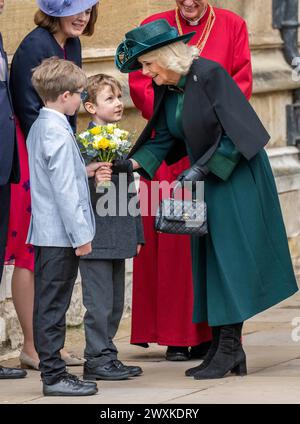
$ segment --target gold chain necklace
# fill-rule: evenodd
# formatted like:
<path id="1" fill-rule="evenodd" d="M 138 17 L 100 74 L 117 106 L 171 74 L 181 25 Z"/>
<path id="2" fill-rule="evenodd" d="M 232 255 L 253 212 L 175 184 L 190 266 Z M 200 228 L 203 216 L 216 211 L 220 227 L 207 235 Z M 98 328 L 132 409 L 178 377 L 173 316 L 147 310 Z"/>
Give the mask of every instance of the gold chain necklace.
<path id="1" fill-rule="evenodd" d="M 200 55 L 202 51 L 206 44 L 207 40 L 214 25 L 216 17 L 215 13 L 212 6 L 208 4 L 209 9 L 210 9 L 208 18 L 205 26 L 201 34 L 197 43 L 196 42 L 196 46 L 199 50 Z M 176 24 L 177 24 L 179 35 L 183 35 L 183 32 L 179 16 L 179 8 L 177 7 L 175 11 Z"/>

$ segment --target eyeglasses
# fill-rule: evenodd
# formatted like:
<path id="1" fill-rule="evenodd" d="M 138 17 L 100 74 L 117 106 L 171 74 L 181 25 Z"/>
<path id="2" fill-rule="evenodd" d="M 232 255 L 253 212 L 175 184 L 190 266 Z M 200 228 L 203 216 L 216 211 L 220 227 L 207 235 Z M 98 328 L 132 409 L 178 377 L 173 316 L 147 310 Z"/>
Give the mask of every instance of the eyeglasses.
<path id="1" fill-rule="evenodd" d="M 87 101 L 88 99 L 88 94 L 87 90 L 83 89 L 85 90 L 79 91 L 72 91 L 72 93 L 74 93 L 79 94 L 82 101 Z"/>

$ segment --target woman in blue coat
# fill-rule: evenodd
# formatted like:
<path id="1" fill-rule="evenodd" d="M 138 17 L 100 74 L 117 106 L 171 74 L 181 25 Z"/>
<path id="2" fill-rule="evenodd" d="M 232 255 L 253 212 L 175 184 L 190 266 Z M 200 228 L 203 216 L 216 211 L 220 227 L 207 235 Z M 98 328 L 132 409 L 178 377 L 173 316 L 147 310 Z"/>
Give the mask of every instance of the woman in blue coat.
<path id="1" fill-rule="evenodd" d="M 223 378 L 230 371 L 238 375 L 246 375 L 246 356 L 241 343 L 242 326 L 244 321 L 291 296 L 298 290 L 294 274 L 274 179 L 264 147 L 269 139 L 269 135 L 244 95 L 226 71 L 218 63 L 198 57 L 198 50 L 185 44 L 193 34 L 178 36 L 177 30 L 171 27 L 166 20 L 158 20 L 129 31 L 117 50 L 116 62 L 121 72 L 130 72 L 142 68 L 145 75 L 152 79 L 155 93 L 153 116 L 135 144 L 129 156 L 135 169 L 148 179 L 152 178 L 164 159 L 171 165 L 187 154 L 192 165 L 177 178 L 182 182 L 204 181 L 209 233 L 204 237 L 192 237 L 192 259 L 194 287 L 194 322 L 207 322 L 212 326 L 213 338 L 211 346 L 201 366 L 187 370 L 186 375 L 199 379 Z"/>
<path id="2" fill-rule="evenodd" d="M 30 190 L 28 162 L 25 139 L 43 104 L 31 83 L 32 69 L 39 65 L 44 59 L 54 56 L 72 61 L 77 65 L 82 67 L 80 35 L 92 36 L 98 13 L 98 0 L 36 0 L 39 8 L 34 17 L 36 28 L 25 37 L 16 51 L 12 61 L 10 85 L 14 109 L 17 119 L 17 136 L 20 155 L 21 175 L 21 183 L 12 188 L 8 243 L 6 253 L 6 263 L 15 265 L 12 281 L 12 290 L 13 300 L 24 335 L 24 343 L 20 358 L 21 366 L 38 369 L 38 357 L 33 344 L 32 321 L 34 289 L 34 280 L 33 276 L 34 266 L 33 250 L 31 246 L 25 244 L 30 218 Z M 83 365 L 83 360 L 62 350 L 62 356 L 68 365 Z M 76 116 L 69 118 L 70 123 L 75 132 L 76 126 Z"/>

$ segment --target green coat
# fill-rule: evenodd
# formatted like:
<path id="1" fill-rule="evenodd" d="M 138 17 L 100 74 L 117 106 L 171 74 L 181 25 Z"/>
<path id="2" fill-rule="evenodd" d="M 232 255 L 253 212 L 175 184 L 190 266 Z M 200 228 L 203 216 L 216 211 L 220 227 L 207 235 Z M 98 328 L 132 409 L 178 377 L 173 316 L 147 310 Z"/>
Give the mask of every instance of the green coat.
<path id="1" fill-rule="evenodd" d="M 223 325 L 241 322 L 259 313 L 293 295 L 298 289 L 292 266 L 287 239 L 273 174 L 265 150 L 261 149 L 258 154 L 248 161 L 237 149 L 227 136 L 223 136 L 216 151 L 206 164 L 211 171 L 205 182 L 205 197 L 207 208 L 209 234 L 203 238 L 192 237 L 191 243 L 194 286 L 194 322 L 208 321 L 211 326 Z M 151 179 L 172 147 L 174 138 L 186 141 L 182 128 L 182 121 L 183 94 L 169 91 L 165 97 L 164 106 L 155 127 L 155 137 L 142 145 L 132 156 L 142 167 L 141 173 Z M 184 86 L 184 78 L 179 84 Z"/>

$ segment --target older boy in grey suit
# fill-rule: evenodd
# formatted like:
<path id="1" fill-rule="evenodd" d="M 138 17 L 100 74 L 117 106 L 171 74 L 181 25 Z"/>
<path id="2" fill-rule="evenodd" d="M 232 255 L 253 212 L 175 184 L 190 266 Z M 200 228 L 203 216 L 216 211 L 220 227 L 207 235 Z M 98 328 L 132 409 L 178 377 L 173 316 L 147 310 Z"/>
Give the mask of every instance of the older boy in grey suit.
<path id="1" fill-rule="evenodd" d="M 66 324 L 65 319 L 78 269 L 79 257 L 91 253 L 91 244 L 95 231 L 95 223 L 90 200 L 86 168 L 68 121 L 65 115 L 74 115 L 80 104 L 81 95 L 87 80 L 81 69 L 71 62 L 56 58 L 45 59 L 35 70 L 32 79 L 33 85 L 46 106 L 41 109 L 39 116 L 32 126 L 27 139 L 31 187 L 32 214 L 28 233 L 27 242 L 35 246 L 35 275 L 34 326 L 34 343 L 39 356 L 44 395 L 53 396 L 80 396 L 96 394 L 97 390 L 95 383 L 82 381 L 66 372 L 65 362 L 60 358 L 60 350 L 64 344 Z"/>

